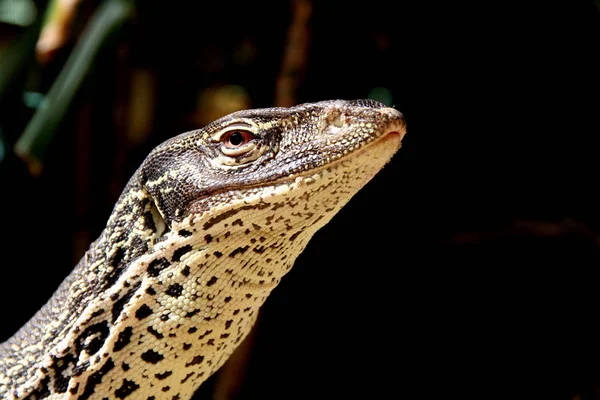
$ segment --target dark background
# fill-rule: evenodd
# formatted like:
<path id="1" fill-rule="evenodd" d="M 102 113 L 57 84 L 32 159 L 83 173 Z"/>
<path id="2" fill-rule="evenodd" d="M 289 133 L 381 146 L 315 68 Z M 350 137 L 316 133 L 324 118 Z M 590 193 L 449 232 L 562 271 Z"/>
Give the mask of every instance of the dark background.
<path id="1" fill-rule="evenodd" d="M 327 99 L 367 97 L 373 87 L 385 87 L 392 93 L 393 105 L 405 114 L 409 128 L 399 155 L 316 236 L 291 271 L 265 304 L 236 396 L 230 398 L 476 398 L 550 398 L 579 400 L 600 398 L 599 257 L 600 204 L 598 195 L 600 115 L 600 14 L 593 1 L 438 3 L 418 1 L 373 2 L 314 2 L 310 23 L 309 53 L 296 97 L 297 103 Z M 11 336 L 47 299 L 102 229 L 122 187 L 150 149 L 174 134 L 199 127 L 193 116 L 198 92 L 207 87 L 235 83 L 247 89 L 253 107 L 272 106 L 292 12 L 289 2 L 174 2 L 167 6 L 151 2 L 139 7 L 135 19 L 102 54 L 68 111 L 45 155 L 43 173 L 32 177 L 21 158 L 10 152 L 0 164 L 2 236 L 0 267 L 0 340 Z M 150 70 L 156 88 L 151 127 L 141 142 L 128 139 L 118 110 L 136 101 L 135 95 L 124 95 L 132 69 Z M 7 144 L 15 143 L 33 112 L 20 102 L 23 87 L 32 87 L 29 69 L 15 77 L 14 89 L 0 101 L 0 121 Z M 45 93 L 74 46 L 71 40 L 38 74 L 36 90 Z M 234 55 L 249 42 L 254 55 L 241 64 Z M 217 376 L 204 386 L 197 398 L 210 398 Z M 417 140 L 426 148 L 417 169 Z"/>

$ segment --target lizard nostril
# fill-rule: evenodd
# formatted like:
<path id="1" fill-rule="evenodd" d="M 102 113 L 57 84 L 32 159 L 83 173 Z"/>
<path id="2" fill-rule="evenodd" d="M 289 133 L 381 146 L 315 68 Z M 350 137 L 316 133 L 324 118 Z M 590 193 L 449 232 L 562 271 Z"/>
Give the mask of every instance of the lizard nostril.
<path id="1" fill-rule="evenodd" d="M 344 119 L 340 111 L 332 111 L 327 117 L 327 122 L 335 127 L 340 128 L 344 125 Z"/>

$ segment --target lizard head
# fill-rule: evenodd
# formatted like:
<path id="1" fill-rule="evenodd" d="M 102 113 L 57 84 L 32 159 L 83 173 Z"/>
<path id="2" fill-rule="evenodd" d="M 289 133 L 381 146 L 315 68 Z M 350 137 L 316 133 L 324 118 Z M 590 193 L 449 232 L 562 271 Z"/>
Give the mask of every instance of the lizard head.
<path id="1" fill-rule="evenodd" d="M 312 183 L 319 180 L 324 184 L 328 181 L 325 177 L 348 175 L 351 169 L 355 169 L 354 183 L 347 185 L 348 192 L 355 193 L 383 167 L 400 147 L 401 140 L 406 131 L 404 118 L 400 112 L 373 100 L 334 100 L 300 105 L 288 108 L 270 108 L 239 111 L 225 116 L 198 130 L 178 135 L 155 148 L 141 167 L 147 189 L 154 199 L 158 209 L 168 226 L 189 216 L 218 209 L 218 203 L 229 206 L 234 199 L 246 199 L 251 192 L 260 197 L 275 189 L 296 191 L 288 197 L 300 197 L 303 183 Z"/>

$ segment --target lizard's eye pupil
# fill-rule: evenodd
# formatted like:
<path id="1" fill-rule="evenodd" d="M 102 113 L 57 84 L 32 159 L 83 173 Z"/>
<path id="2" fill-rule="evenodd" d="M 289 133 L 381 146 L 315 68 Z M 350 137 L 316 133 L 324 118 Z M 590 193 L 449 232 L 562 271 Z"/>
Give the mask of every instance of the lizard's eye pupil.
<path id="1" fill-rule="evenodd" d="M 253 137 L 251 133 L 237 130 L 227 133 L 224 138 L 224 143 L 227 147 L 231 148 L 238 147 L 249 142 Z"/>
<path id="2" fill-rule="evenodd" d="M 229 142 L 231 145 L 238 146 L 243 143 L 244 139 L 243 135 L 239 132 L 235 132 L 231 134 L 229 138 Z"/>

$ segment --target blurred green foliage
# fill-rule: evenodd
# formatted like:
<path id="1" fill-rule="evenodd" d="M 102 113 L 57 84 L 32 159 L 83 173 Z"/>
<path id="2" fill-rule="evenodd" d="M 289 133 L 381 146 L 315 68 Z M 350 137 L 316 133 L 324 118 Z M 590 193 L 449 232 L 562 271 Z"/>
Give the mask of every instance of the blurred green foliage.
<path id="1" fill-rule="evenodd" d="M 0 0 L 0 22 L 24 27 L 30 25 L 34 22 L 37 15 L 37 9 L 32 0 Z"/>
<path id="2" fill-rule="evenodd" d="M 107 0 L 102 2 L 90 20 L 61 71 L 20 138 L 15 145 L 15 152 L 21 157 L 26 160 L 32 173 L 39 172 L 43 155 L 59 124 L 62 120 L 79 88 L 87 75 L 93 67 L 95 59 L 103 47 L 109 42 L 113 35 L 127 20 L 132 15 L 133 7 L 133 1 L 125 0 Z"/>

